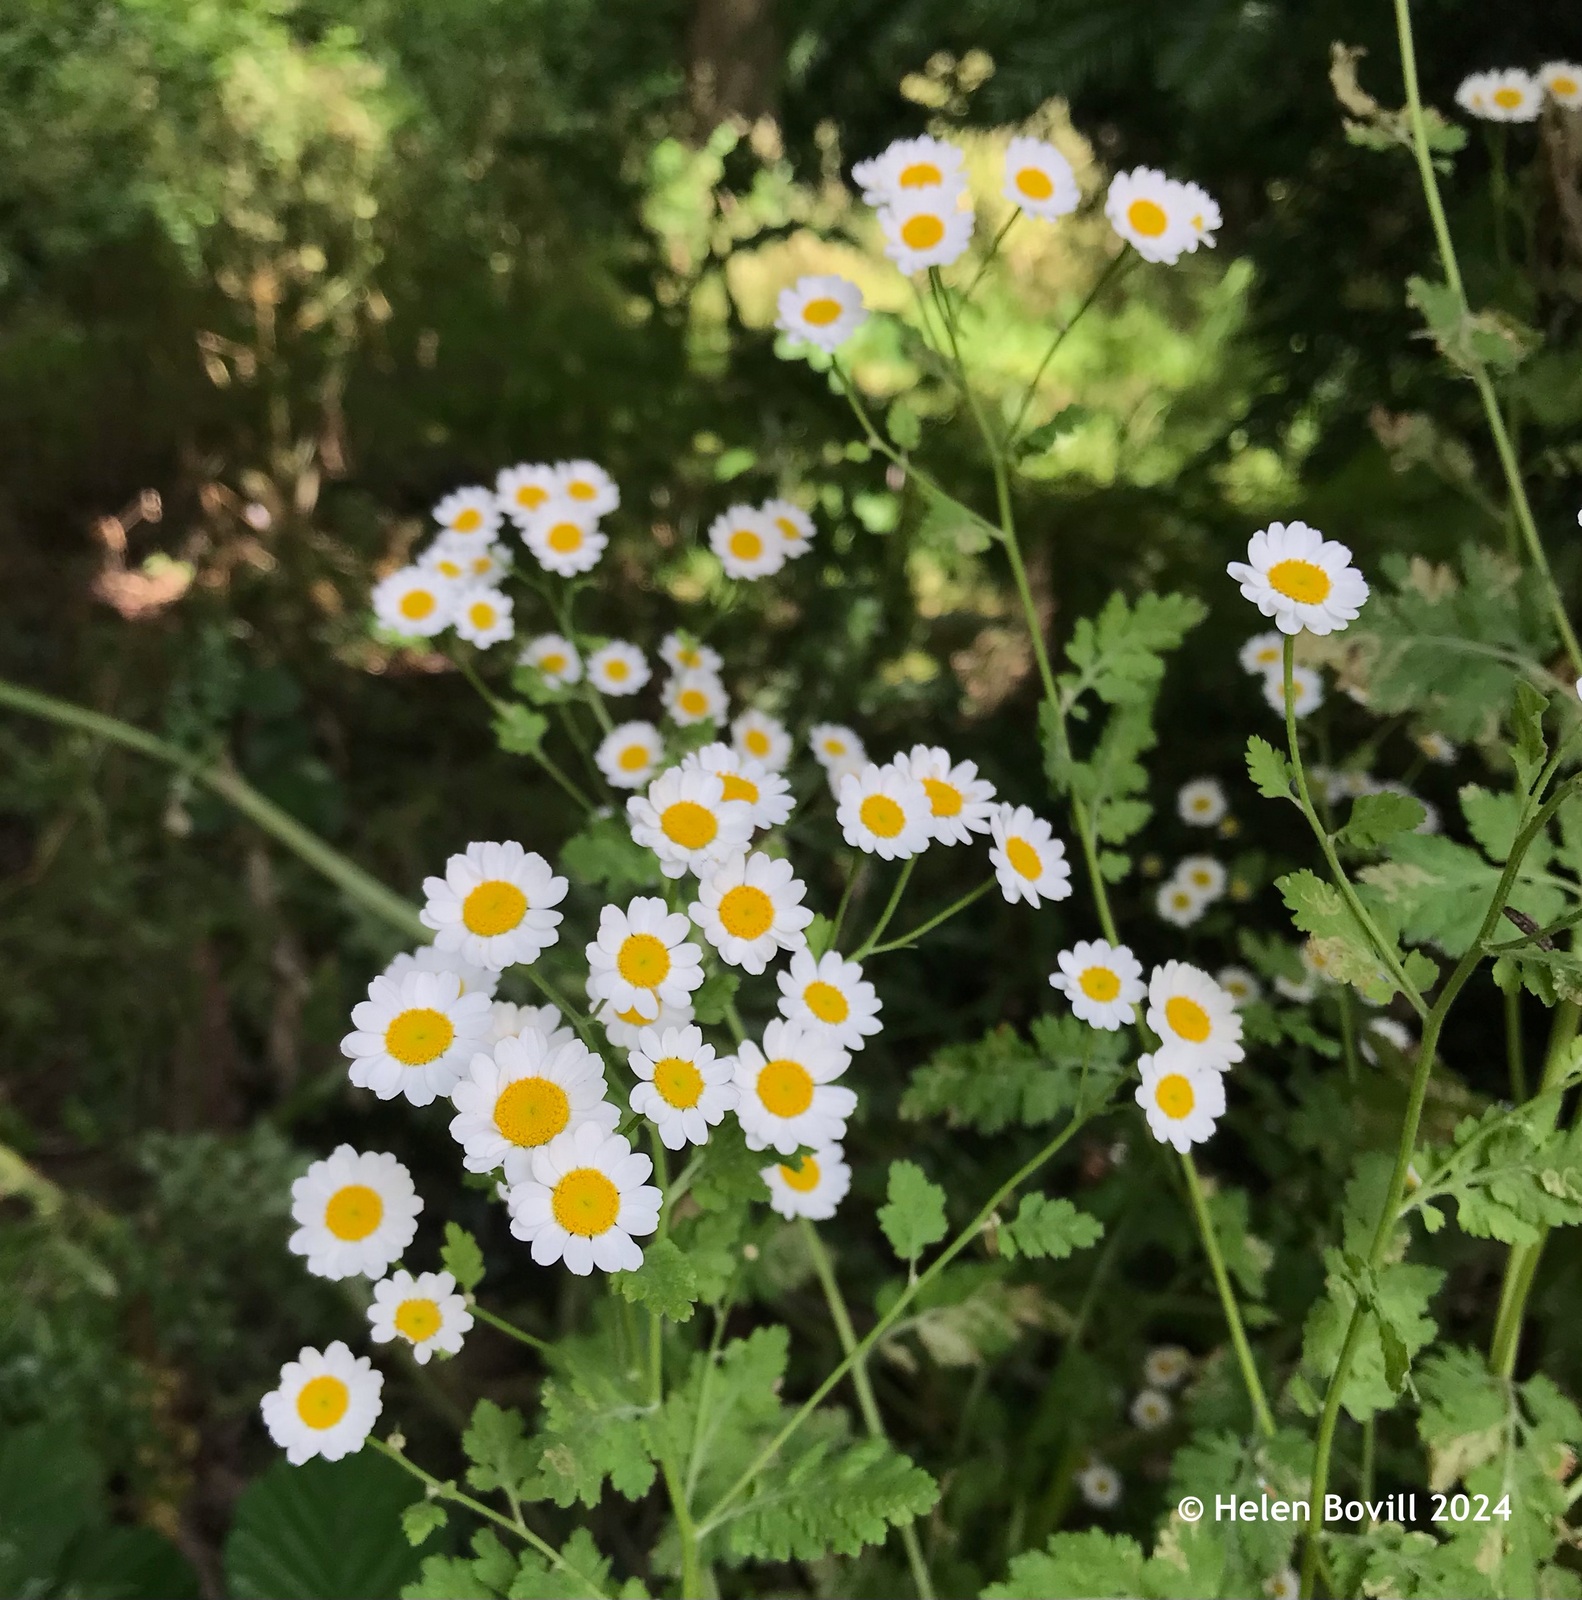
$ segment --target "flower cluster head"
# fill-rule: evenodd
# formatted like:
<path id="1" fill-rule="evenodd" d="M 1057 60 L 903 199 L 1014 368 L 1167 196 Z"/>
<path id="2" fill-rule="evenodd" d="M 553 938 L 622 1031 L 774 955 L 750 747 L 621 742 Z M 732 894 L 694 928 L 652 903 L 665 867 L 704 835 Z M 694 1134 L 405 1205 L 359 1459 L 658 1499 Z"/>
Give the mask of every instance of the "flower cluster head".
<path id="1" fill-rule="evenodd" d="M 1213 248 L 1222 218 L 1217 204 L 1198 184 L 1174 180 L 1154 169 L 1141 167 L 1117 175 L 1111 180 L 1104 211 L 1115 232 L 1147 262 L 1174 264 L 1183 253 L 1194 253 L 1201 243 Z"/>
<path id="2" fill-rule="evenodd" d="M 1208 1138 L 1225 1107 L 1223 1074 L 1243 1057 L 1241 1018 L 1232 999 L 1207 973 L 1185 962 L 1169 961 L 1154 970 L 1149 981 L 1146 1022 L 1161 1041 L 1157 1050 L 1138 1059 L 1141 1082 L 1135 1094 L 1155 1138 L 1183 1152 Z"/>
<path id="3" fill-rule="evenodd" d="M 810 552 L 817 528 L 808 512 L 790 500 L 775 497 L 755 507 L 742 502 L 729 506 L 714 519 L 708 531 L 708 542 L 728 576 L 734 579 L 753 580 L 778 573 L 786 563 Z"/>
<path id="4" fill-rule="evenodd" d="M 1211 905 L 1224 896 L 1228 885 L 1228 875 L 1222 863 L 1210 855 L 1199 854 L 1184 857 L 1156 892 L 1155 907 L 1161 918 L 1175 926 L 1185 928 L 1197 922 Z"/>
<path id="5" fill-rule="evenodd" d="M 1570 108 L 1582 107 L 1582 65 L 1564 61 L 1547 62 L 1533 75 L 1518 67 L 1473 73 L 1463 80 L 1456 92 L 1456 101 L 1467 113 L 1484 120 L 1503 122 L 1528 122 L 1536 120 L 1542 110 L 1546 96 L 1559 106 Z"/>

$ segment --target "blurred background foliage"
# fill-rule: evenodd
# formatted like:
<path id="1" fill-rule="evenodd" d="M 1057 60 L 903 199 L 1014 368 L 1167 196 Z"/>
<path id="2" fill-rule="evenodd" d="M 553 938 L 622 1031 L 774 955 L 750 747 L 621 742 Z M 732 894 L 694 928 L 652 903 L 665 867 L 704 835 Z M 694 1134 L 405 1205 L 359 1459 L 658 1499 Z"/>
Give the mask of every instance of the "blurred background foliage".
<path id="1" fill-rule="evenodd" d="M 855 721 L 881 755 L 929 731 L 979 762 L 1012 798 L 1038 803 L 1029 655 L 1000 564 L 851 445 L 851 419 L 818 370 L 775 352 L 773 296 L 800 270 L 848 270 L 879 306 L 907 312 L 909 289 L 877 256 L 873 223 L 841 181 L 852 159 L 926 126 L 961 136 L 983 195 L 1012 131 L 1054 137 L 1095 194 L 1116 165 L 1156 164 L 1208 186 L 1227 216 L 1218 252 L 1106 289 L 1038 386 L 1035 419 L 1057 421 L 1017 478 L 1036 591 L 1056 637 L 1110 592 L 1181 586 L 1215 603 L 1167 686 L 1155 800 L 1201 770 L 1234 776 L 1238 743 L 1265 712 L 1233 658 L 1248 621 L 1221 574 L 1253 525 L 1299 513 L 1375 562 L 1386 549 L 1446 560 L 1464 540 L 1504 537 L 1483 495 L 1472 392 L 1439 376 L 1402 289 L 1430 258 L 1414 173 L 1346 142 L 1327 77 L 1333 40 L 1364 47 L 1362 82 L 1389 105 L 1399 99 L 1388 6 L 1363 0 L 395 0 L 11 0 L 0 21 L 0 673 L 123 717 L 239 771 L 402 893 L 471 837 L 518 837 L 552 853 L 574 822 L 532 767 L 495 749 L 479 704 L 443 659 L 382 649 L 365 631 L 367 588 L 411 550 L 438 495 L 519 459 L 591 456 L 615 474 L 625 501 L 595 624 L 641 640 L 711 617 L 719 596 L 698 536 L 728 500 L 791 490 L 817 498 L 819 553 L 733 605 L 713 632 L 733 691 L 797 716 Z M 283 1355 L 357 1327 L 360 1311 L 283 1252 L 289 1177 L 314 1153 L 380 1124 L 347 1096 L 337 1046 L 349 1005 L 390 941 L 219 806 L 131 755 L 0 717 L 0 1139 L 26 1162 L 0 1171 L 0 1480 L 68 1446 L 61 1480 L 94 1485 L 35 1555 L 62 1593 L 177 1592 L 161 1551 L 106 1558 L 102 1543 L 140 1525 L 175 1542 L 205 1593 L 226 1583 L 219 1550 L 238 1495 L 265 1459 L 252 1408 Z M 1556 147 L 1519 170 L 1534 229 L 1514 262 L 1487 203 L 1489 151 L 1476 131 L 1450 186 L 1474 299 L 1543 326 L 1550 351 L 1523 371 L 1514 405 L 1540 522 L 1568 527 L 1582 454 L 1582 236 L 1559 200 L 1582 155 Z M 1015 925 L 987 906 L 924 957 L 901 958 L 878 1126 L 923 1049 L 1042 1005 L 1036 978 L 1083 914 Z M 991 391 L 1014 392 L 1108 266 L 1110 238 L 1093 203 L 1066 226 L 1009 233 L 971 334 L 974 366 Z M 1558 9 L 1426 0 L 1417 10 L 1428 97 L 1443 107 L 1466 70 L 1582 53 L 1582 21 Z M 936 471 L 989 497 L 988 478 L 916 339 L 885 319 L 854 347 L 858 381 L 878 411 L 900 400 L 920 419 Z M 1028 1448 L 1073 1460 L 1072 1399 L 1090 1388 L 1078 1350 L 1029 1424 Z M 1201 929 L 1209 946 L 1238 920 L 1278 927 L 1262 855 L 1238 861 L 1246 903 Z M 1179 1330 L 1217 1315 L 1171 1266 L 1156 1297 Z M 1066 1514 L 1055 1493 L 1018 1513 L 1028 1543 Z M 1562 1270 L 1539 1310 L 1567 1318 L 1582 1294 Z M 1015 1387 L 976 1413 L 985 1436 L 1008 1429 Z M 463 1385 L 441 1375 L 418 1398 L 445 1417 Z M 961 1483 L 963 1515 L 1001 1504 L 995 1485 Z M 1575 539 L 1552 546 L 1562 589 L 1577 592 Z M 1419 775 L 1402 730 L 1380 766 Z M 1057 1326 L 1050 1307 L 1018 1306 L 1006 1325 Z M 1308 1153 L 1323 1146 L 1321 1097 L 1308 1103 Z M 979 248 L 1005 216 L 991 197 L 979 213 Z M 938 1135 L 940 1162 L 981 1162 Z M 1271 1318 L 1313 1286 L 1281 1285 Z M 903 1402 L 928 1423 L 929 1383 Z"/>

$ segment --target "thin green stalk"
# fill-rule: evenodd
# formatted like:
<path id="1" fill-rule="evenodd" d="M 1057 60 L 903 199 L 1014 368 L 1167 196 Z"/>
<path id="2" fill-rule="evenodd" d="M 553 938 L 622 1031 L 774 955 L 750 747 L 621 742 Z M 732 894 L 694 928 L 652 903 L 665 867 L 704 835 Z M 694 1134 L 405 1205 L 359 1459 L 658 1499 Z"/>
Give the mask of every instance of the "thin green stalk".
<path id="1" fill-rule="evenodd" d="M 906 947 L 971 905 L 996 886 L 997 879 L 992 877 L 943 910 L 898 938 L 869 947 L 866 954 L 871 957 Z"/>
<path id="2" fill-rule="evenodd" d="M 1373 1499 L 1376 1465 L 1376 1428 L 1374 1416 L 1370 1415 L 1362 1424 L 1362 1458 L 1360 1470 L 1360 1497 L 1365 1505 Z"/>
<path id="3" fill-rule="evenodd" d="M 1039 383 L 1050 362 L 1070 333 L 1095 303 L 1104 289 L 1119 272 L 1129 269 L 1136 259 L 1135 252 L 1126 250 L 1109 261 L 1082 302 L 1067 323 L 1059 329 L 1038 364 L 1008 429 L 1008 437 L 1013 439 L 1017 436 L 1028 409 L 1036 395 Z"/>
<path id="4" fill-rule="evenodd" d="M 547 1342 L 538 1338 L 505 1319 L 489 1311 L 474 1299 L 470 1304 L 470 1309 L 474 1317 L 539 1352 L 546 1355 L 551 1353 L 553 1347 Z"/>
<path id="5" fill-rule="evenodd" d="M 1522 1032 L 1521 1005 L 1521 990 L 1516 986 L 1503 994 L 1507 1062 L 1513 1103 L 1521 1104 L 1528 1098 Z"/>
<path id="6" fill-rule="evenodd" d="M 665 1441 L 668 1433 L 661 1427 L 657 1435 L 662 1445 L 659 1454 L 659 1465 L 676 1522 L 681 1549 L 681 1600 L 701 1600 L 702 1588 L 699 1554 L 700 1539 L 697 1526 L 691 1514 L 685 1487 Z M 650 1392 L 652 1411 L 657 1418 L 663 1405 L 663 1320 L 658 1312 L 651 1312 L 649 1320 Z"/>
<path id="7" fill-rule="evenodd" d="M 540 746 L 531 752 L 532 757 L 575 803 L 586 811 L 591 811 L 594 806 L 552 758 L 545 753 L 540 742 Z M 483 701 L 496 716 L 504 712 L 507 704 L 492 692 L 483 681 L 472 662 L 458 650 L 451 658 Z"/>
<path id="8" fill-rule="evenodd" d="M 854 854 L 829 935 L 829 949 L 838 949 L 840 936 L 845 917 L 851 902 L 860 868 L 861 857 Z"/>
<path id="9" fill-rule="evenodd" d="M 915 867 L 916 857 L 908 857 L 902 866 L 888 902 L 866 940 L 849 959 L 860 962 L 871 953 L 894 915 Z"/>
<path id="10" fill-rule="evenodd" d="M 1015 224 L 1023 214 L 1021 207 L 1017 206 L 996 233 L 984 258 L 978 267 L 962 296 L 963 303 L 969 301 L 991 264 L 997 257 L 1003 241 Z"/>
<path id="11" fill-rule="evenodd" d="M 1341 1028 L 1343 1053 L 1348 1083 L 1353 1087 L 1358 1083 L 1360 1072 L 1357 1045 L 1354 1005 L 1350 985 L 1338 985 L 1336 996 Z"/>
<path id="12" fill-rule="evenodd" d="M 865 1359 L 857 1353 L 857 1341 L 850 1315 L 831 1262 L 816 1228 L 805 1216 L 801 1221 L 801 1230 L 808 1253 L 820 1282 L 844 1354 L 851 1362 L 850 1374 L 869 1437 L 887 1441 L 888 1435 L 869 1379 Z M 933 1600 L 934 1592 L 931 1576 L 914 1526 L 907 1522 L 899 1530 L 919 1600 Z"/>

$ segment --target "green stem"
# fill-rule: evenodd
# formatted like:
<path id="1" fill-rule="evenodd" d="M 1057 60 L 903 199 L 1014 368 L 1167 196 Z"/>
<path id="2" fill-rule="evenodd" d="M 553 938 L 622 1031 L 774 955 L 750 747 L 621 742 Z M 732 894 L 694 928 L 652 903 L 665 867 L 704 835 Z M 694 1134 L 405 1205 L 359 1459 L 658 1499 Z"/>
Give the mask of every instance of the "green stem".
<path id="1" fill-rule="evenodd" d="M 866 954 L 871 957 L 906 947 L 971 905 L 996 886 L 997 879 L 992 877 L 943 910 L 896 939 L 869 947 Z"/>
<path id="2" fill-rule="evenodd" d="M 1338 986 L 1336 996 L 1341 1028 L 1343 1053 L 1348 1084 L 1355 1087 L 1359 1079 L 1360 1071 L 1357 1047 L 1354 1006 L 1350 986 L 1343 984 Z"/>
<path id="3" fill-rule="evenodd" d="M 870 954 L 893 917 L 914 869 L 916 861 L 916 856 L 906 859 L 899 874 L 888 902 L 866 940 L 849 959 L 860 962 Z"/>
<path id="4" fill-rule="evenodd" d="M 800 1225 L 806 1247 L 824 1292 L 829 1311 L 845 1356 L 851 1362 L 850 1373 L 867 1430 L 871 1438 L 888 1441 L 888 1435 L 870 1382 L 864 1357 L 858 1353 L 857 1340 L 848 1308 L 841 1291 L 830 1259 L 816 1228 L 805 1216 Z M 933 1600 L 934 1592 L 931 1576 L 914 1526 L 908 1522 L 899 1529 L 919 1600 Z"/>
<path id="5" fill-rule="evenodd" d="M 541 742 L 530 754 L 572 800 L 585 811 L 592 811 L 593 804 L 564 772 L 556 762 L 544 752 Z M 507 709 L 507 704 L 494 694 L 483 681 L 470 660 L 458 651 L 451 658 L 477 693 L 494 715 L 498 716 Z"/>
<path id="6" fill-rule="evenodd" d="M 667 1444 L 659 1451 L 659 1464 L 676 1522 L 681 1548 L 681 1600 L 701 1600 L 702 1591 L 699 1532 L 691 1514 L 685 1488 Z M 649 1322 L 650 1395 L 653 1414 L 658 1418 L 663 1404 L 663 1320 L 658 1312 L 651 1312 Z M 656 1432 L 662 1442 L 669 1436 L 662 1426 Z"/>
<path id="7" fill-rule="evenodd" d="M 992 263 L 997 257 L 1003 240 L 1022 215 L 1021 207 L 1017 206 L 996 233 L 986 254 L 962 295 L 963 302 L 969 301 L 975 290 Z"/>
<path id="8" fill-rule="evenodd" d="M 840 935 L 846 914 L 852 899 L 860 867 L 861 857 L 854 854 L 829 935 L 829 948 L 833 950 L 838 949 Z"/>
<path id="9" fill-rule="evenodd" d="M 1519 1104 L 1528 1099 L 1522 1033 L 1520 987 L 1514 987 L 1503 994 L 1507 1061 L 1513 1103 Z"/>
<path id="10" fill-rule="evenodd" d="M 547 1342 L 538 1338 L 505 1319 L 489 1311 L 476 1301 L 472 1299 L 470 1309 L 474 1317 L 543 1354 L 550 1354 L 553 1347 Z"/>

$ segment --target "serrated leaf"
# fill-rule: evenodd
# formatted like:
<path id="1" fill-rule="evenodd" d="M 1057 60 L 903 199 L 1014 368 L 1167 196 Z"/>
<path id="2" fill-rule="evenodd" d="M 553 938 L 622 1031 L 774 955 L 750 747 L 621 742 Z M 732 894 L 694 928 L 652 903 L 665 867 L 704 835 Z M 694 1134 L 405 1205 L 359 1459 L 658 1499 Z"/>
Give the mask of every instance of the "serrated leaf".
<path id="1" fill-rule="evenodd" d="M 491 1529 L 484 1529 L 474 1535 L 471 1541 L 472 1557 L 432 1556 L 424 1559 L 418 1579 L 401 1589 L 402 1600 L 502 1600 L 514 1578 L 519 1566 Z"/>
<path id="2" fill-rule="evenodd" d="M 636 1500 L 649 1491 L 656 1471 L 644 1422 L 650 1412 L 645 1373 L 634 1355 L 624 1354 L 614 1331 L 616 1307 L 610 1306 L 610 1316 L 598 1334 L 558 1341 L 554 1354 L 555 1375 L 542 1384 L 542 1422 L 531 1443 L 542 1484 L 541 1492 L 562 1506 L 599 1504 L 606 1478 L 621 1495 Z"/>
<path id="3" fill-rule="evenodd" d="M 437 1501 L 425 1500 L 410 1505 L 403 1511 L 401 1521 L 403 1530 L 409 1543 L 415 1547 L 424 1543 L 431 1534 L 447 1525 L 449 1515 Z"/>
<path id="4" fill-rule="evenodd" d="M 1458 798 L 1470 832 L 1478 844 L 1493 861 L 1503 863 L 1507 859 L 1521 824 L 1522 804 L 1513 794 L 1495 794 L 1476 784 L 1467 784 L 1459 790 Z"/>
<path id="5" fill-rule="evenodd" d="M 1512 714 L 1512 724 L 1515 737 L 1513 759 L 1523 791 L 1530 792 L 1547 758 L 1548 746 L 1543 729 L 1543 719 L 1548 702 L 1529 680 L 1524 678 L 1517 683 Z"/>
<path id="6" fill-rule="evenodd" d="M 925 1249 L 941 1240 L 947 1231 L 944 1190 L 929 1180 L 917 1164 L 905 1160 L 892 1162 L 888 1175 L 887 1203 L 878 1210 L 877 1219 L 883 1232 L 900 1258 L 913 1263 Z"/>
<path id="7" fill-rule="evenodd" d="M 707 976 L 702 985 L 691 995 L 695 1021 L 704 1026 L 716 1026 L 723 1023 L 740 985 L 740 973 L 722 965 Z"/>
<path id="8" fill-rule="evenodd" d="M 495 715 L 493 725 L 497 742 L 502 750 L 510 754 L 536 755 L 539 751 L 548 728 L 548 719 L 540 712 L 518 702 L 500 705 Z"/>
<path id="9" fill-rule="evenodd" d="M 664 882 L 658 861 L 652 852 L 635 844 L 623 816 L 594 817 L 561 847 L 558 864 L 575 883 L 590 887 L 601 888 L 614 897 L 623 897 L 641 890 L 658 888 Z"/>
<path id="10" fill-rule="evenodd" d="M 1353 801 L 1349 820 L 1336 839 L 1354 849 L 1371 850 L 1398 834 L 1414 831 L 1426 819 L 1427 811 L 1420 801 L 1411 796 L 1386 790 L 1359 796 Z"/>
<path id="11" fill-rule="evenodd" d="M 1049 420 L 1023 435 L 1016 442 L 1017 454 L 1028 457 L 1045 453 L 1061 438 L 1085 424 L 1095 414 L 1091 408 L 1078 403 L 1072 403 L 1063 407 Z"/>
<path id="12" fill-rule="evenodd" d="M 1091 1529 L 1078 1533 L 1061 1532 L 1052 1536 L 1044 1550 L 1024 1553 L 1012 1559 L 1007 1579 L 982 1590 L 982 1600 L 1132 1600 L 1144 1594 L 1145 1557 L 1140 1547 L 1129 1537 Z"/>
<path id="13" fill-rule="evenodd" d="M 1103 1224 L 1064 1198 L 1051 1198 L 1038 1193 L 1023 1195 L 1016 1217 L 1000 1226 L 997 1236 L 1000 1251 L 1008 1260 L 1020 1255 L 1035 1258 L 1065 1259 L 1077 1250 L 1092 1247 L 1104 1234 Z"/>
<path id="14" fill-rule="evenodd" d="M 470 1463 L 466 1476 L 469 1485 L 480 1492 L 508 1491 L 520 1497 L 533 1472 L 533 1453 L 529 1446 L 521 1413 L 514 1409 L 505 1409 L 486 1398 L 476 1404 L 468 1428 L 464 1431 L 461 1442 Z"/>
<path id="15" fill-rule="evenodd" d="M 600 1553 L 590 1531 L 578 1527 L 558 1552 L 563 1565 L 555 1565 L 530 1548 L 519 1555 L 519 1567 L 507 1591 L 507 1600 L 589 1600 L 590 1596 L 607 1595 L 613 1587 L 610 1561 Z"/>
<path id="16" fill-rule="evenodd" d="M 454 1222 L 446 1222 L 441 1257 L 442 1267 L 453 1276 L 459 1289 L 465 1294 L 473 1291 L 484 1276 L 485 1269 L 482 1251 L 473 1235 Z"/>
<path id="17" fill-rule="evenodd" d="M 1265 739 L 1254 736 L 1249 738 L 1246 749 L 1246 764 L 1249 776 L 1258 794 L 1268 798 L 1294 800 L 1291 786 L 1292 770 L 1286 757 Z"/>
<path id="18" fill-rule="evenodd" d="M 1186 595 L 1144 593 L 1132 604 L 1118 592 L 1112 595 L 1097 617 L 1077 619 L 1066 654 L 1080 672 L 1070 685 L 1079 693 L 1090 689 L 1107 703 L 1122 704 L 1150 698 L 1164 672 L 1163 654 L 1178 647 L 1187 632 L 1207 613 L 1201 602 Z"/>
<path id="19" fill-rule="evenodd" d="M 611 1274 L 609 1280 L 612 1287 L 623 1299 L 647 1308 L 672 1321 L 683 1322 L 692 1319 L 698 1294 L 697 1275 L 692 1265 L 673 1240 L 663 1238 L 645 1246 L 643 1264 L 638 1269 Z"/>

